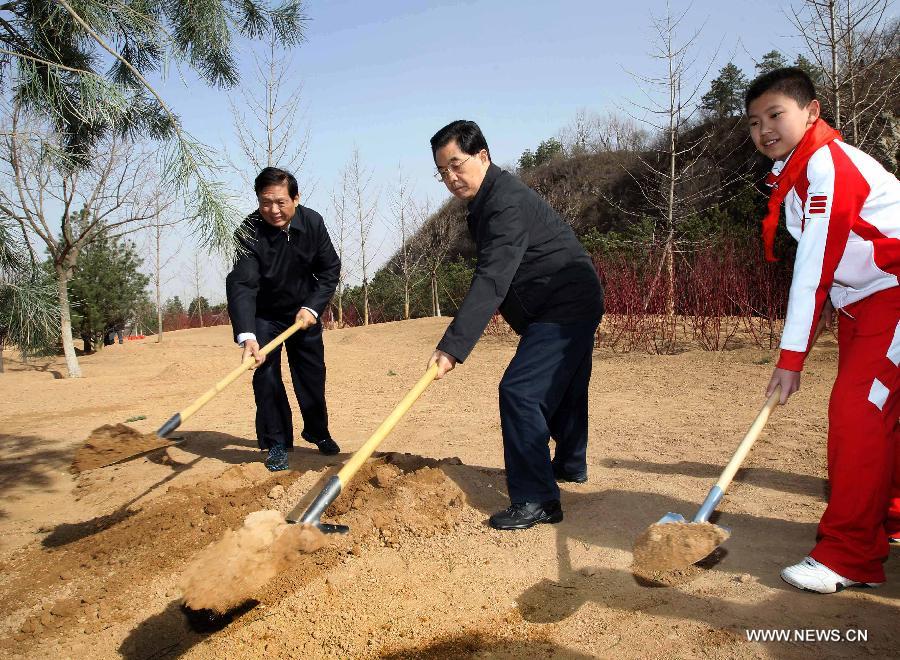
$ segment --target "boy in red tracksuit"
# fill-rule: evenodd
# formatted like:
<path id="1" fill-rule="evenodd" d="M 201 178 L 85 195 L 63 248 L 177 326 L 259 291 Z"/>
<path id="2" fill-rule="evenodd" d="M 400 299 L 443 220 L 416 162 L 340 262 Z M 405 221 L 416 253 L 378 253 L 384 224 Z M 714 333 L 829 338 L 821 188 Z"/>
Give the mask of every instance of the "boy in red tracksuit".
<path id="1" fill-rule="evenodd" d="M 767 388 L 767 397 L 780 384 L 782 405 L 799 387 L 801 369 L 819 328 L 838 309 L 839 369 L 829 403 L 828 468 L 831 496 L 818 528 L 816 547 L 799 563 L 784 569 L 780 576 L 793 587 L 828 594 L 849 586 L 877 586 L 885 581 L 883 562 L 889 554 L 889 542 L 900 541 L 900 285 L 900 182 L 869 155 L 841 141 L 840 135 L 819 117 L 820 107 L 812 81 L 801 69 L 782 68 L 760 76 L 749 86 L 745 100 L 752 140 L 760 152 L 776 161 L 767 182 L 773 188 L 762 232 L 768 261 L 775 260 L 773 246 L 780 205 L 784 202 L 787 230 L 799 241 L 778 362 Z"/>

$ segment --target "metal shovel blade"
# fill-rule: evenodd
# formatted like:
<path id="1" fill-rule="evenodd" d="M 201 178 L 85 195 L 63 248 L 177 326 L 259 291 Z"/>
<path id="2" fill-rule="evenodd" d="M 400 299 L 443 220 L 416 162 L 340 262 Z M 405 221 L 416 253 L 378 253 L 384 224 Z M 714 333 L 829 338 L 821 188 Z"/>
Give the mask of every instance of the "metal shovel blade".
<path id="1" fill-rule="evenodd" d="M 663 516 L 656 524 L 666 524 L 671 523 L 686 522 L 686 519 L 681 514 L 669 512 Z"/>

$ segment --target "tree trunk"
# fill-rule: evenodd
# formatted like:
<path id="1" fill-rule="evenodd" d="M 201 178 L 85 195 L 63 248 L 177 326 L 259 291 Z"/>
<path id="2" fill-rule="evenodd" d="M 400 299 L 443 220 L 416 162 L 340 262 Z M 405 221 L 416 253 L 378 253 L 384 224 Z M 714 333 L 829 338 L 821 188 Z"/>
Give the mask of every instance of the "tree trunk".
<path id="1" fill-rule="evenodd" d="M 664 250 L 664 257 L 667 261 L 666 316 L 673 316 L 675 307 L 674 302 L 674 272 L 673 249 L 675 226 L 675 190 L 677 153 L 676 148 L 676 139 L 678 131 L 678 112 L 679 112 L 676 80 L 675 73 L 671 70 L 672 62 L 670 58 L 669 63 L 670 69 L 669 78 L 670 82 L 669 135 L 669 182 L 667 204 L 667 238 Z"/>
<path id="2" fill-rule="evenodd" d="M 363 325 L 365 326 L 369 325 L 369 292 L 368 283 L 366 279 L 363 280 L 364 304 L 364 321 Z"/>
<path id="3" fill-rule="evenodd" d="M 4 373 L 5 371 L 4 363 L 3 358 L 3 348 L 4 348 L 2 339 L 1 341 L 0 339 L 0 373 Z"/>
<path id="4" fill-rule="evenodd" d="M 439 300 L 438 284 L 437 279 L 436 271 L 433 271 L 431 277 L 432 301 L 433 315 L 436 317 L 441 317 L 441 312 Z"/>
<path id="5" fill-rule="evenodd" d="M 670 235 L 665 247 L 666 271 L 667 284 L 666 307 L 666 312 L 667 316 L 673 316 L 675 313 L 675 273 L 674 262 L 673 237 Z"/>
<path id="6" fill-rule="evenodd" d="M 430 289 L 432 308 L 432 316 L 437 316 L 436 302 L 435 297 L 434 279 L 434 275 L 432 272 L 429 284 L 430 284 Z"/>
<path id="7" fill-rule="evenodd" d="M 157 334 L 156 343 L 161 343 L 163 335 L 163 316 L 161 304 L 161 259 L 160 254 L 161 244 L 161 229 L 159 225 L 159 217 L 157 208 L 155 232 L 156 245 L 155 256 L 155 287 L 157 314 Z"/>
<path id="8" fill-rule="evenodd" d="M 835 21 L 835 0 L 829 0 L 828 2 L 830 33 L 829 35 L 831 56 L 831 91 L 833 99 L 834 109 L 834 128 L 839 131 L 841 130 L 840 84 L 838 70 L 838 45 Z"/>
<path id="9" fill-rule="evenodd" d="M 404 291 L 404 320 L 409 320 L 410 316 L 410 290 L 409 281 L 407 280 L 405 284 Z"/>
<path id="10" fill-rule="evenodd" d="M 60 310 L 60 317 L 61 337 L 69 378 L 80 378 L 82 375 L 75 350 L 72 335 L 70 309 L 67 286 L 70 272 L 64 267 L 56 266 L 58 290 L 58 302 Z"/>
<path id="11" fill-rule="evenodd" d="M 337 324 L 339 328 L 343 326 L 343 308 L 342 304 L 343 292 L 343 287 L 339 284 L 338 288 L 337 299 Z"/>

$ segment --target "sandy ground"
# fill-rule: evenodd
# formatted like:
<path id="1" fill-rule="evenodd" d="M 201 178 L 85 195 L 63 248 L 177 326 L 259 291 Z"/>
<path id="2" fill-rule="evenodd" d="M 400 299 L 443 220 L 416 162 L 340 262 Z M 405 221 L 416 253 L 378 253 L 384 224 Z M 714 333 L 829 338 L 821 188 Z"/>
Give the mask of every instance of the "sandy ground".
<path id="1" fill-rule="evenodd" d="M 632 542 L 668 510 L 692 515 L 762 404 L 773 353 L 749 347 L 716 354 L 691 349 L 672 356 L 594 354 L 588 484 L 563 486 L 564 523 L 520 532 L 496 532 L 485 525 L 488 514 L 506 505 L 496 387 L 515 345 L 508 337 L 486 337 L 465 365 L 429 388 L 380 448 L 388 453 L 366 467 L 325 517 L 350 525 L 352 533 L 282 569 L 222 631 L 197 633 L 180 610 L 182 574 L 195 556 L 258 509 L 286 511 L 307 500 L 368 436 L 419 376 L 447 320 L 426 319 L 326 332 L 331 428 L 345 453 L 323 458 L 299 439 L 288 471 L 273 476 L 262 468 L 255 444 L 250 379 L 244 377 L 184 424 L 181 443 L 117 465 L 72 474 L 70 462 L 92 429 L 144 415 L 129 425 L 148 433 L 226 374 L 240 359 L 226 326 L 169 333 L 161 345 L 151 340 L 131 342 L 82 358 L 83 380 L 64 380 L 62 361 L 6 362 L 0 392 L 0 657 L 245 658 L 249 657 L 344 658 L 790 658 L 897 657 L 900 646 L 900 563 L 895 549 L 883 588 L 821 596 L 798 592 L 782 583 L 777 572 L 809 551 L 825 501 L 825 401 L 836 363 L 836 344 L 828 337 L 813 351 L 800 393 L 776 412 L 722 505 L 718 522 L 732 529 L 731 539 L 701 564 L 657 583 L 630 572 Z M 865 630 L 865 642 L 749 642 L 747 629 Z"/>

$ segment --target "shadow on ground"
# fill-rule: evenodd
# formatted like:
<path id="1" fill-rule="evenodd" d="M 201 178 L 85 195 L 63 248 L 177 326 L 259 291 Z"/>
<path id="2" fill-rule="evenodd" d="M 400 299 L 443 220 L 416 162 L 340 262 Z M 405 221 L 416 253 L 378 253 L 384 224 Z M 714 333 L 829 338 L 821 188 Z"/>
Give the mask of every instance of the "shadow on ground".
<path id="1" fill-rule="evenodd" d="M 572 660 L 588 660 L 593 657 L 545 640 L 511 640 L 480 633 L 470 633 L 453 637 L 434 640 L 420 646 L 386 652 L 380 655 L 381 660 L 444 660 L 450 658 L 490 658 L 516 660 L 528 658 L 564 658 Z"/>
<path id="2" fill-rule="evenodd" d="M 137 513 L 139 509 L 131 509 L 132 505 L 145 496 L 173 479 L 182 471 L 188 469 L 202 458 L 198 457 L 183 465 L 172 465 L 173 471 L 169 474 L 123 504 L 111 513 L 78 523 L 62 523 L 56 526 L 42 541 L 42 545 L 47 548 L 59 547 L 93 535 L 106 530 L 126 520 Z"/>
<path id="3" fill-rule="evenodd" d="M 266 453 L 260 450 L 255 440 L 215 431 L 179 431 L 178 435 L 183 436 L 183 440 L 176 445 L 179 449 L 202 457 L 215 459 L 230 464 L 264 461 Z M 349 457 L 349 453 L 345 452 L 336 455 L 326 456 L 319 453 L 315 445 L 299 440 L 288 454 L 291 469 L 302 471 L 320 469 L 342 463 Z M 161 456 L 162 452 L 152 454 L 152 456 Z"/>
<path id="4" fill-rule="evenodd" d="M 48 442 L 42 437 L 6 434 L 0 434 L 0 496 L 14 486 L 19 488 L 26 487 L 37 489 L 45 489 L 53 483 L 52 472 L 67 469 L 71 458 L 71 452 L 56 450 L 35 450 Z"/>
<path id="5" fill-rule="evenodd" d="M 736 475 L 734 481 L 794 494 L 816 497 L 824 500 L 827 492 L 827 480 L 812 476 L 797 474 L 769 468 L 747 467 L 739 470 Z M 659 475 L 680 475 L 703 478 L 713 481 L 719 477 L 723 466 L 687 461 L 682 461 L 675 463 L 656 463 L 644 461 L 623 459 L 605 459 L 600 463 L 605 467 Z"/>

